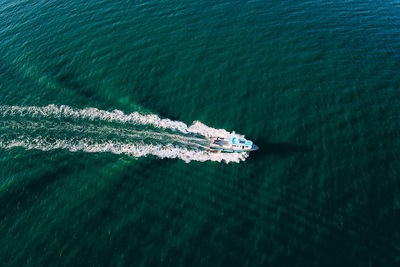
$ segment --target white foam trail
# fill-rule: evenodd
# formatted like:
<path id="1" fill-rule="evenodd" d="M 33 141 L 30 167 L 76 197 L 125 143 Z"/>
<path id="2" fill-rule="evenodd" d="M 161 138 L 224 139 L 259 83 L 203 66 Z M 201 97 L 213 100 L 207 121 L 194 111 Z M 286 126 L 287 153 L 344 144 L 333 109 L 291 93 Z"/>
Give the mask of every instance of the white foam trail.
<path id="1" fill-rule="evenodd" d="M 157 127 L 178 130 L 184 133 L 187 133 L 187 126 L 184 122 L 173 121 L 169 119 L 162 119 L 153 114 L 148 115 L 144 115 L 137 112 L 134 112 L 130 114 L 124 114 L 121 110 L 108 111 L 100 110 L 96 108 L 92 108 L 76 109 L 65 105 L 57 106 L 52 104 L 44 107 L 30 106 L 0 106 L 0 112 L 4 115 L 17 115 L 24 116 L 28 115 L 34 117 L 63 117 L 85 119 L 93 120 L 116 121 L 124 123 L 129 123 L 147 125 L 153 125 Z"/>
<path id="2" fill-rule="evenodd" d="M 27 149 L 37 149 L 45 151 L 56 149 L 62 149 L 74 152 L 78 151 L 93 152 L 108 152 L 116 154 L 125 154 L 137 157 L 152 155 L 161 158 L 178 158 L 188 162 L 193 160 L 199 161 L 238 162 L 243 161 L 248 157 L 248 153 L 213 153 L 208 150 L 206 138 L 213 136 L 227 137 L 232 136 L 241 136 L 222 129 L 215 129 L 197 121 L 190 126 L 182 122 L 168 119 L 162 119 L 158 116 L 153 114 L 143 114 L 136 112 L 125 114 L 120 110 L 108 111 L 91 108 L 78 109 L 63 105 L 57 106 L 52 104 L 44 107 L 32 106 L 0 106 L 0 118 L 9 116 L 28 117 L 27 121 L 21 124 L 24 130 L 30 127 L 46 128 L 53 124 L 44 121 L 42 127 L 39 122 L 34 122 L 29 126 L 29 118 L 36 118 L 41 119 L 62 118 L 96 121 L 118 122 L 122 124 L 145 125 L 151 125 L 160 129 L 167 129 L 180 132 L 180 133 L 149 131 L 139 131 L 121 126 L 115 128 L 108 125 L 88 125 L 84 121 L 70 122 L 56 121 L 54 125 L 59 125 L 68 131 L 75 130 L 81 134 L 90 133 L 100 135 L 95 140 L 85 136 L 62 139 L 56 137 L 50 142 L 48 138 L 42 136 L 34 137 L 30 135 L 20 135 L 17 139 L 7 140 L 7 138 L 0 138 L 0 148 L 23 147 Z M 163 144 L 143 144 L 137 141 L 146 136 L 162 141 L 176 141 L 181 145 Z M 117 140 L 102 140 L 103 132 L 115 133 L 124 138 L 130 138 L 123 141 Z M 197 137 L 190 134 L 198 135 Z"/>
<path id="3" fill-rule="evenodd" d="M 59 140 L 49 141 L 41 137 L 34 138 L 24 137 L 24 138 L 7 141 L 0 140 L 0 148 L 7 149 L 18 147 L 22 147 L 26 149 L 36 149 L 44 151 L 59 149 L 63 149 L 72 152 L 85 151 L 83 152 L 100 153 L 105 152 L 117 154 L 124 154 L 136 157 L 144 157 L 151 155 L 161 158 L 178 158 L 188 163 L 193 160 L 202 162 L 210 160 L 220 162 L 225 161 L 226 163 L 243 161 L 248 157 L 248 153 L 211 153 L 205 150 L 189 150 L 185 148 L 169 145 L 164 146 L 160 145 L 130 144 L 110 141 L 101 143 L 97 143 L 92 140 L 86 138 L 79 140 Z"/>
<path id="4" fill-rule="evenodd" d="M 57 106 L 51 103 L 50 105 L 41 107 L 35 106 L 0 106 L 0 114 L 4 116 L 9 115 L 13 115 L 39 117 L 54 117 L 58 118 L 61 117 L 85 119 L 94 120 L 115 121 L 123 123 L 128 123 L 144 125 L 152 125 L 159 128 L 177 130 L 183 133 L 191 133 L 200 134 L 206 137 L 217 136 L 222 136 L 226 137 L 231 136 L 241 136 L 234 132 L 230 133 L 223 129 L 216 129 L 208 126 L 196 120 L 190 127 L 185 123 L 168 119 L 162 119 L 158 116 L 153 114 L 147 114 L 147 115 L 136 112 L 126 114 L 119 110 L 110 111 L 100 110 L 96 108 L 89 107 L 91 108 L 78 109 L 65 105 Z"/>

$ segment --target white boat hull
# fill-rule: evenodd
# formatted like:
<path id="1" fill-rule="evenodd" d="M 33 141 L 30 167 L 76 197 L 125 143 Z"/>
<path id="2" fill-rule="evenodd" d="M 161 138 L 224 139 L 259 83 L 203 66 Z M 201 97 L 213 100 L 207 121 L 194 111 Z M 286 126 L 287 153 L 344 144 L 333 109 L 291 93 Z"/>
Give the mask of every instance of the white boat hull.
<path id="1" fill-rule="evenodd" d="M 234 138 L 214 137 L 210 139 L 210 149 L 211 151 L 220 152 L 235 153 L 234 152 L 238 153 L 249 152 L 254 151 L 258 149 L 258 147 L 250 141 L 241 138 L 237 139 L 239 141 L 236 141 L 236 138 Z"/>

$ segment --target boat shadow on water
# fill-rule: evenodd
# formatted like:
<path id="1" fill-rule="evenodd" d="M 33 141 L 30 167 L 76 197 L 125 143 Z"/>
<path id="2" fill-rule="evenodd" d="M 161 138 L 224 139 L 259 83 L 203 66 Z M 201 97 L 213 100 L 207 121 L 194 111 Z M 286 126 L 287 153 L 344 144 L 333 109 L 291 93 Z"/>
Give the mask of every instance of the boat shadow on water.
<path id="1" fill-rule="evenodd" d="M 255 159 L 257 158 L 261 158 L 265 157 L 269 155 L 279 155 L 286 156 L 295 154 L 300 153 L 310 152 L 312 149 L 312 147 L 304 145 L 293 144 L 285 142 L 283 142 L 271 143 L 265 140 L 255 140 L 255 145 L 256 143 L 259 148 L 257 151 L 251 152 L 251 157 Z"/>

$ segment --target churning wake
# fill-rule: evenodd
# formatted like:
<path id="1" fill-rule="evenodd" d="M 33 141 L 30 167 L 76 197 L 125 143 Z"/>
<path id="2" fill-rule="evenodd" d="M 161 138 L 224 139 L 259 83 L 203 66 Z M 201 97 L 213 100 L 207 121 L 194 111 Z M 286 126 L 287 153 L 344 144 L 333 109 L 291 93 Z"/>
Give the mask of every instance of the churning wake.
<path id="1" fill-rule="evenodd" d="M 215 129 L 197 121 L 190 126 L 182 122 L 168 119 L 162 119 L 158 116 L 153 114 L 143 114 L 136 112 L 126 114 L 118 110 L 108 111 L 91 108 L 78 109 L 64 105 L 58 106 L 52 104 L 47 106 L 0 106 L 0 148 L 5 149 L 16 147 L 23 147 L 27 149 L 37 149 L 45 151 L 56 149 L 62 149 L 74 152 L 80 151 L 89 152 L 107 152 L 117 154 L 125 154 L 135 157 L 155 156 L 161 158 L 179 158 L 186 162 L 197 161 L 239 162 L 247 159 L 248 153 L 215 153 L 208 150 L 208 138 L 214 136 L 228 137 L 233 136 L 241 136 L 222 129 Z"/>

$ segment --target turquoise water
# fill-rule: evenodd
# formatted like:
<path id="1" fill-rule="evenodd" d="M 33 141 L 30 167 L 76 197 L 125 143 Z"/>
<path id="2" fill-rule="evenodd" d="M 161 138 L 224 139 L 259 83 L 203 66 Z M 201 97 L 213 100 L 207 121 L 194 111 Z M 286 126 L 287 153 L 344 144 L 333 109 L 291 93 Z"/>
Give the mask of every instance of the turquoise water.
<path id="1" fill-rule="evenodd" d="M 76 1 L 41 1 L 3 0 L 0 4 L 0 259 L 4 266 L 277 266 L 395 266 L 400 264 L 400 227 L 399 134 L 400 5 L 398 1 L 233 1 Z M 207 137 L 216 134 L 243 135 L 255 142 L 261 149 L 250 154 L 214 154 L 207 151 Z"/>

